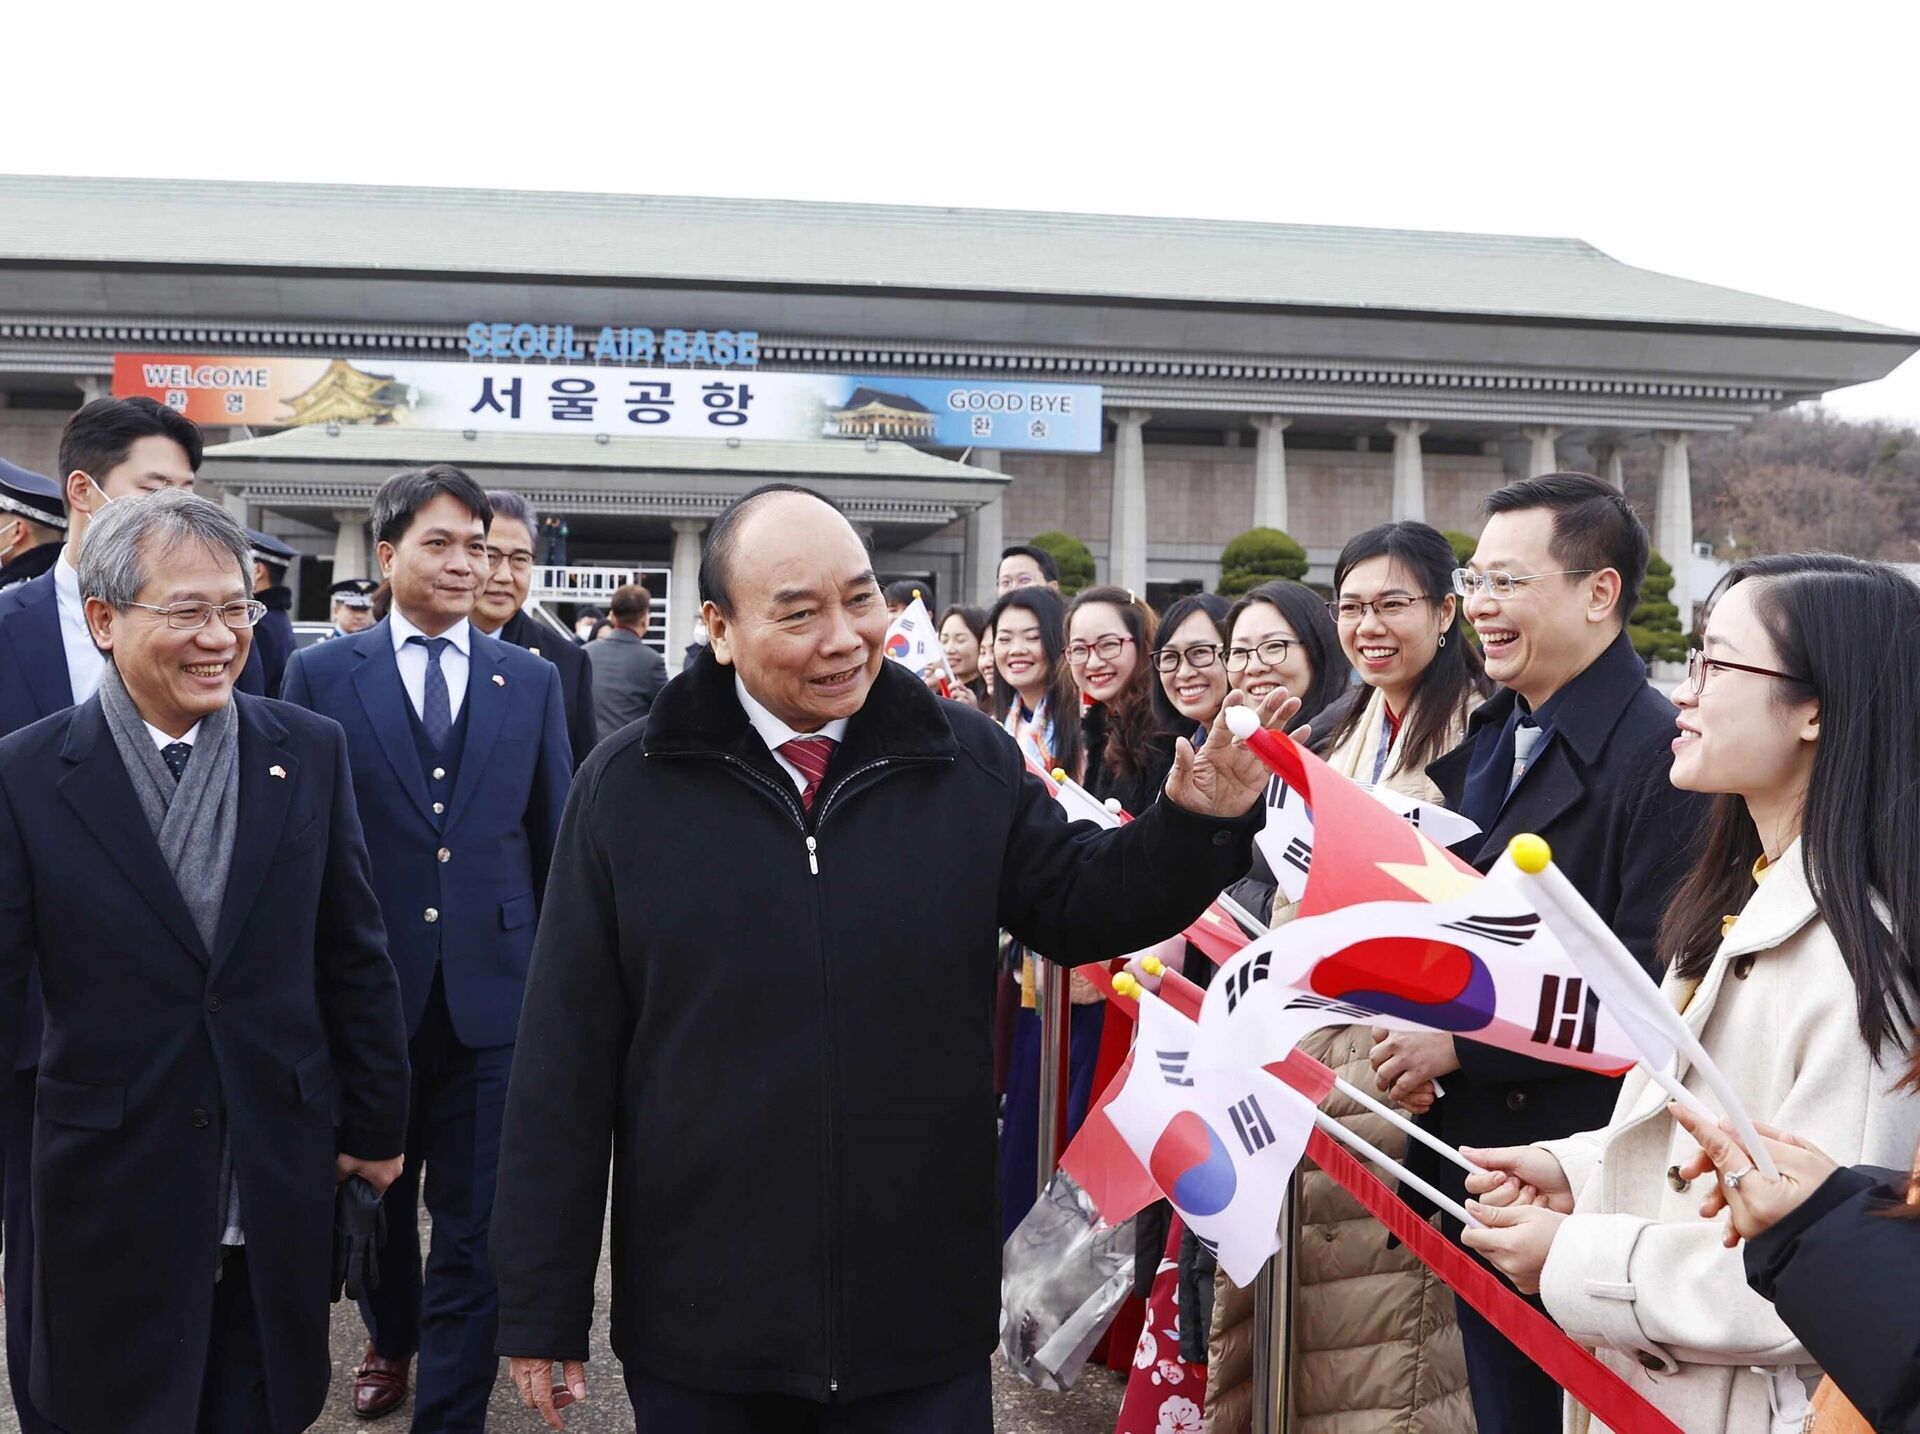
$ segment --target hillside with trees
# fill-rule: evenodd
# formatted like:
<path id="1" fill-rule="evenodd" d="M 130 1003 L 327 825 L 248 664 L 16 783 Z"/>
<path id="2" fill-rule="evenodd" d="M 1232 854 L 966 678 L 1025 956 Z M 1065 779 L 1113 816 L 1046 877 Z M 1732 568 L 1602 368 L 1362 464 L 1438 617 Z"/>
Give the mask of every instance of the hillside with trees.
<path id="1" fill-rule="evenodd" d="M 1802 550 L 1827 550 L 1908 563 L 1920 562 L 1920 430 L 1890 422 L 1849 420 L 1819 408 L 1799 408 L 1766 416 L 1743 431 L 1697 438 L 1691 448 L 1695 533 L 1725 557 Z M 1627 493 L 1643 515 L 1653 513 L 1660 456 L 1652 445 L 1633 451 L 1626 466 Z"/>

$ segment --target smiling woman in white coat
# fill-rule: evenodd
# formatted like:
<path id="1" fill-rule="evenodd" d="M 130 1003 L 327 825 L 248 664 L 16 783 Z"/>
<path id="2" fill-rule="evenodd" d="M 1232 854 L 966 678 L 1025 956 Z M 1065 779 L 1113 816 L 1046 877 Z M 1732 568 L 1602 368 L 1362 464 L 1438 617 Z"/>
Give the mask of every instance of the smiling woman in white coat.
<path id="1" fill-rule="evenodd" d="M 1920 817 L 1911 810 L 1920 770 L 1920 590 L 1887 566 L 1823 555 L 1758 559 L 1733 568 L 1679 691 L 1673 784 L 1719 795 L 1697 862 L 1667 913 L 1660 934 L 1671 965 L 1663 989 L 1757 1120 L 1793 1130 L 1846 1163 L 1905 1166 L 1920 1135 L 1920 1096 L 1898 1086 L 1912 1038 L 1920 916 L 1914 871 L 1920 860 Z M 1468 1178 L 1487 1228 L 1464 1236 L 1527 1293 L 1538 1291 L 1550 1316 L 1689 1434 L 1800 1434 L 1820 1370 L 1771 1305 L 1748 1287 L 1739 1251 L 1724 1247 L 1721 1226 L 1699 1213 L 1707 1177 L 1687 1178 L 1699 1147 L 1671 1116 L 1664 1091 L 1638 1071 L 1627 1077 L 1609 1127 L 1531 1146 L 1464 1152 L 1493 1173 Z M 1588 1429 L 1587 1415 L 1569 1401 L 1566 1428 Z M 1684 1063 L 1679 1074 L 1690 1089 L 1702 1089 Z"/>

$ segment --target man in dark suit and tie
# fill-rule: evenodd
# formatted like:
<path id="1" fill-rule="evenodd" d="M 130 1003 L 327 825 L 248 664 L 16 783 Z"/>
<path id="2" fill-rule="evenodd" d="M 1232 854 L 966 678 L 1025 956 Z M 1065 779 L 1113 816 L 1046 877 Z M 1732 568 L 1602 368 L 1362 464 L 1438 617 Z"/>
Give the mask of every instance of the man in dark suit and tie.
<path id="1" fill-rule="evenodd" d="M 1462 744 L 1427 768 L 1451 808 L 1472 818 L 1483 832 L 1460 853 L 1485 872 L 1517 834 L 1533 832 L 1550 842 L 1556 864 L 1655 977 L 1661 972 L 1654 934 L 1669 897 L 1688 866 L 1707 799 L 1673 789 L 1668 779 L 1676 709 L 1653 688 L 1624 628 L 1645 574 L 1649 551 L 1646 531 L 1621 495 L 1595 476 L 1566 473 L 1515 483 L 1488 496 L 1486 525 L 1473 558 L 1454 581 L 1483 646 L 1488 674 L 1503 686 L 1474 714 Z M 1435 1077 L 1445 1085 L 1426 1120 L 1448 1145 L 1480 1147 L 1522 1145 L 1606 1125 L 1620 1082 L 1440 1034 L 1376 1032 L 1373 1060 L 1383 1089 L 1400 1102 L 1427 1103 Z M 1561 1389 L 1463 1302 L 1460 1322 L 1479 1434 L 1533 1434 L 1560 1424 Z M 1463 1199 L 1461 1172 L 1418 1146 L 1408 1165 L 1444 1191 Z"/>
<path id="2" fill-rule="evenodd" d="M 488 499 L 471 477 L 447 464 L 393 476 L 376 494 L 371 517 L 378 558 L 393 599 L 389 617 L 367 631 L 297 651 L 283 681 L 284 698 L 337 719 L 347 731 L 359 812 L 369 837 L 373 876 L 404 1001 L 414 1075 L 405 1172 L 385 1197 L 388 1233 L 379 1287 L 361 1301 L 371 1340 L 355 1383 L 354 1408 L 363 1418 L 385 1414 L 406 1398 L 409 1360 L 419 1354 L 413 1429 L 423 1434 L 481 1431 L 496 1371 L 497 1296 L 487 1247 L 504 1099 L 535 925 L 572 771 L 559 676 L 551 662 L 474 631 L 469 615 L 487 570 Z M 423 1190 L 434 1230 L 423 1281 L 418 1245 L 417 1204 Z"/>
<path id="3" fill-rule="evenodd" d="M 95 400 L 73 414 L 62 433 L 58 454 L 68 526 L 67 543 L 50 570 L 0 594 L 0 736 L 92 698 L 106 664 L 88 628 L 76 570 L 81 544 L 92 518 L 112 503 L 171 489 L 190 489 L 202 455 L 201 437 L 194 423 L 148 398 Z M 6 1098 L 4 1265 L 9 1380 L 24 1434 L 43 1434 L 52 1428 L 34 1409 L 27 1387 L 28 1339 L 32 1321 L 33 1229 L 28 1195 L 37 1063 L 42 1039 L 38 982 L 30 971 L 17 1043 L 0 1047 L 0 1058 L 12 1072 Z"/>
<path id="4" fill-rule="evenodd" d="M 0 1042 L 19 1035 L 35 956 L 46 999 L 30 1189 L 36 1228 L 30 1350 L 11 1371 L 29 1379 L 38 1414 L 73 1434 L 295 1434 L 319 1416 L 327 1393 L 328 1310 L 335 1183 L 354 1174 L 383 1189 L 400 1171 L 408 1075 L 401 1010 L 351 790 L 345 739 L 336 723 L 233 691 L 260 606 L 251 599 L 247 538 L 219 505 L 174 491 L 96 515 L 77 573 L 93 638 L 110 654 L 92 697 L 0 740 Z M 19 1319 L 29 1283 L 11 1284 L 6 1318 Z"/>
<path id="5" fill-rule="evenodd" d="M 533 545 L 538 522 L 531 504 L 517 492 L 494 490 L 487 495 L 495 513 L 488 534 L 488 567 L 474 607 L 472 622 L 477 630 L 552 661 L 559 671 L 573 758 L 576 766 L 590 754 L 596 740 L 592 671 L 585 652 L 567 635 L 528 616 L 524 610 L 536 563 Z"/>
<path id="6" fill-rule="evenodd" d="M 668 679 L 663 656 L 643 640 L 651 623 L 651 595 L 644 585 L 632 584 L 616 590 L 610 605 L 611 629 L 584 649 L 593 669 L 597 720 L 601 735 L 606 736 L 647 715 Z"/>

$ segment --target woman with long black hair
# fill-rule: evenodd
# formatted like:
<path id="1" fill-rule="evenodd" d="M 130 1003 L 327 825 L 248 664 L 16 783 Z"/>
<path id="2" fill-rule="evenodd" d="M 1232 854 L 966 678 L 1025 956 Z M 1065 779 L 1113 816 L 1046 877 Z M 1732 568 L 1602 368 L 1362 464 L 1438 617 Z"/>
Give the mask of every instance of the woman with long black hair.
<path id="1" fill-rule="evenodd" d="M 1096 586 L 1077 593 L 1067 608 L 1067 665 L 1082 700 L 1086 763 L 1083 785 L 1097 798 L 1117 801 L 1130 815 L 1139 815 L 1159 794 L 1173 765 L 1175 734 L 1161 727 L 1153 701 L 1154 680 L 1149 658 L 1157 626 L 1152 609 L 1127 590 L 1112 586 Z"/>
<path id="2" fill-rule="evenodd" d="M 994 713 L 1034 763 L 1044 771 L 1060 768 L 1077 779 L 1082 773 L 1084 744 L 1078 710 L 1079 698 L 1065 660 L 1064 604 L 1059 596 L 1045 587 L 1013 588 L 996 600 L 986 626 L 993 639 Z"/>
<path id="3" fill-rule="evenodd" d="M 1277 580 L 1252 589 L 1230 606 L 1225 622 L 1227 637 L 1226 666 L 1230 685 L 1256 701 L 1282 685 L 1303 704 L 1293 720 L 1293 727 L 1313 726 L 1317 732 L 1329 707 L 1350 695 L 1352 669 L 1322 598 L 1310 588 L 1291 580 Z"/>
<path id="4" fill-rule="evenodd" d="M 1845 1163 L 1905 1167 L 1920 1136 L 1920 1097 L 1905 1085 L 1920 982 L 1920 715 L 1920 590 L 1888 566 L 1832 555 L 1794 555 L 1741 562 L 1728 575 L 1681 687 L 1671 782 L 1683 790 L 1717 793 L 1699 857 L 1665 914 L 1659 941 L 1670 962 L 1664 991 L 1758 1121 L 1792 1130 Z M 1673 1115 L 1663 1090 L 1639 1070 L 1628 1074 L 1608 1128 L 1534 1146 L 1464 1152 L 1493 1174 L 1468 1178 L 1488 1228 L 1464 1236 L 1528 1293 L 1536 1289 L 1557 1321 L 1689 1434 L 1744 1434 L 1802 1427 L 1823 1356 L 1747 1284 L 1739 1252 L 1724 1247 L 1722 1229 L 1699 1218 L 1704 1188 L 1695 1138 Z"/>
<path id="5" fill-rule="evenodd" d="M 990 701 L 990 690 L 983 674 L 981 639 L 987 628 L 987 613 L 983 608 L 962 604 L 952 604 L 941 613 L 937 626 L 937 633 L 945 663 L 954 685 L 949 698 L 977 708 L 986 708 Z"/>
<path id="6" fill-rule="evenodd" d="M 1169 731 L 1194 734 L 1200 741 L 1219 712 L 1229 689 L 1225 665 L 1225 620 L 1231 604 L 1219 595 L 1202 593 L 1183 596 L 1170 605 L 1159 623 L 1152 660 L 1157 676 L 1153 699 L 1160 726 Z"/>
<path id="7" fill-rule="evenodd" d="M 1063 770 L 1077 781 L 1084 773 L 1085 759 L 1080 697 L 1066 655 L 1064 603 L 1051 589 L 1031 586 L 1011 589 L 997 600 L 988 619 L 998 677 L 994 687 L 996 714 L 1034 765 L 1043 771 Z M 1033 1204 L 1037 1192 L 1040 1030 L 1035 983 L 1036 956 L 1009 942 L 1003 988 L 1017 980 L 1017 1005 L 1008 1052 L 1000 1152 L 1003 1237 L 1010 1235 Z M 1098 993 L 1087 986 L 1070 1008 L 1067 1120 L 1069 1136 L 1086 1116 L 1100 1041 L 1101 1005 Z"/>

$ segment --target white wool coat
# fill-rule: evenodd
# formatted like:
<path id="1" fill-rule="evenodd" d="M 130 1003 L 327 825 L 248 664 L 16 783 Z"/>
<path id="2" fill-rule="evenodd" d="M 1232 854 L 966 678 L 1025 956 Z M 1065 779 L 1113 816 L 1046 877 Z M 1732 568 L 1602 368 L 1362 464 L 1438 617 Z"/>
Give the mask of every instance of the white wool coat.
<path id="1" fill-rule="evenodd" d="M 1541 1296 L 1552 1318 L 1689 1434 L 1769 1434 L 1802 1428 L 1817 1369 L 1771 1305 L 1747 1286 L 1741 1250 L 1721 1246 L 1722 1223 L 1698 1215 L 1712 1173 L 1683 1187 L 1676 1171 L 1698 1148 L 1667 1112 L 1665 1092 L 1638 1069 L 1626 1077 L 1610 1126 L 1542 1145 L 1560 1159 L 1576 1197 L 1575 1212 L 1560 1226 L 1542 1273 Z M 1670 975 L 1665 990 L 1756 1120 L 1796 1133 L 1839 1162 L 1905 1168 L 1920 1137 L 1920 1097 L 1894 1088 L 1904 1069 L 1904 1050 L 1885 1046 L 1876 1065 L 1859 1030 L 1854 986 L 1836 941 L 1815 909 L 1798 842 L 1768 871 L 1691 995 Z M 1716 1101 L 1683 1062 L 1683 1082 L 1716 1109 Z M 1586 1428 L 1586 1414 L 1568 1401 L 1567 1430 Z"/>

